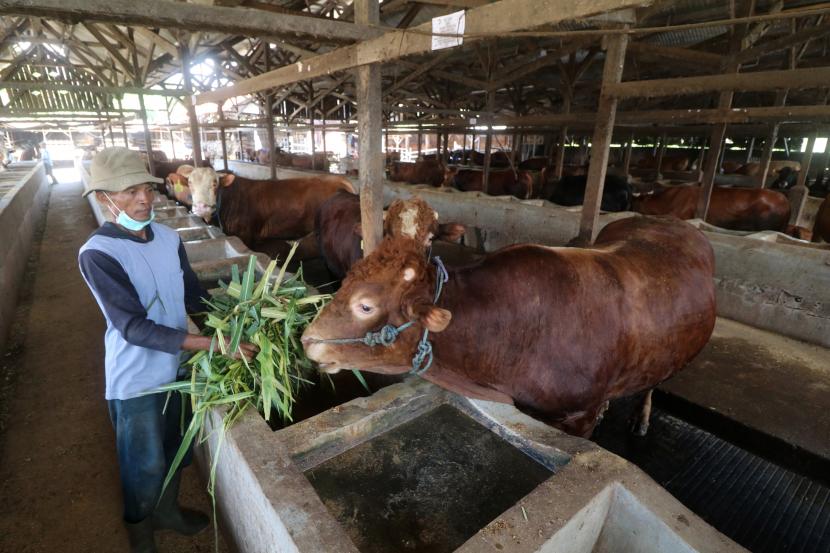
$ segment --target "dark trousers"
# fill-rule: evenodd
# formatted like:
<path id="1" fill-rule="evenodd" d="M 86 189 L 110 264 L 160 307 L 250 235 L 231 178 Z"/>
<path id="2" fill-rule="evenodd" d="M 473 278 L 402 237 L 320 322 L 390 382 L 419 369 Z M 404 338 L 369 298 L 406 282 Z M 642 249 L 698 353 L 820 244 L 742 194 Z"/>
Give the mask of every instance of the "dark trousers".
<path id="1" fill-rule="evenodd" d="M 182 435 L 182 396 L 177 393 L 172 393 L 165 409 L 166 393 L 159 393 L 126 400 L 109 400 L 108 404 L 111 421 L 115 430 L 121 482 L 124 500 L 124 520 L 129 523 L 137 523 L 151 515 L 158 501 L 164 480 L 181 443 Z M 181 464 L 182 468 L 190 463 L 192 454 L 189 450 Z M 189 424 L 189 400 L 184 409 L 187 415 L 184 428 Z"/>

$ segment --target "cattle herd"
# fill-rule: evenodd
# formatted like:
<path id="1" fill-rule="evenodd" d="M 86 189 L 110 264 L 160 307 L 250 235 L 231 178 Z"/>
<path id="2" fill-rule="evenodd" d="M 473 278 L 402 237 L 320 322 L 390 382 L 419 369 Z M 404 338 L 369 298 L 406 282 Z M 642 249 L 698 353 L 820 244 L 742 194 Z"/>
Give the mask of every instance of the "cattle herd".
<path id="1" fill-rule="evenodd" d="M 155 163 L 155 175 L 166 177 L 167 195 L 252 247 L 260 240 L 313 238 L 332 276 L 343 281 L 337 293 L 301 338 L 307 354 L 326 373 L 352 368 L 387 374 L 405 373 L 423 367 L 423 358 L 415 359 L 422 336 L 427 336 L 433 352 L 422 378 L 471 397 L 510 403 L 560 429 L 579 436 L 589 436 L 610 399 L 647 391 L 634 431 L 643 434 L 648 426 L 651 389 L 680 369 L 702 349 L 713 331 L 715 316 L 713 251 L 701 231 L 680 220 L 693 218 L 701 189 L 697 186 L 655 186 L 647 195 L 634 193 L 628 179 L 615 174 L 607 175 L 601 208 L 608 211 L 635 211 L 641 214 L 606 225 L 591 248 L 515 245 L 448 268 L 439 302 L 435 300 L 436 285 L 443 273 L 428 256 L 433 240 L 457 240 L 466 230 L 458 223 L 439 223 L 438 214 L 420 198 L 394 202 L 384 215 L 383 240 L 375 251 L 363 258 L 359 198 L 349 178 L 333 175 L 271 180 L 255 180 L 174 161 Z M 715 187 L 707 220 L 720 227 L 742 230 L 786 230 L 791 208 L 785 194 L 775 190 Z M 533 158 L 515 167 L 492 167 L 491 190 L 520 197 L 545 197 L 563 205 L 581 205 L 585 192 L 586 175 L 568 175 L 553 181 L 546 162 Z M 426 159 L 409 165 L 392 160 L 388 169 L 393 180 L 482 191 L 481 168 L 445 166 L 440 159 Z M 400 330 L 397 340 L 388 347 L 368 346 L 361 342 L 340 343 L 343 338 L 360 338 L 389 325 Z M 830 195 L 818 209 L 813 240 L 830 241 Z"/>

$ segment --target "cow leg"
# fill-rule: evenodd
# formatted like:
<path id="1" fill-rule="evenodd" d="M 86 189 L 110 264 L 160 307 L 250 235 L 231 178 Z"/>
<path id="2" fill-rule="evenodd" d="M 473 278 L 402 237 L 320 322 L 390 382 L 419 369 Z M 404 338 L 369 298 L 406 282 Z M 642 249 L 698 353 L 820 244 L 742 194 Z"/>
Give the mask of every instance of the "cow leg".
<path id="1" fill-rule="evenodd" d="M 649 389 L 645 394 L 643 398 L 640 411 L 634 416 L 631 426 L 631 432 L 637 436 L 643 437 L 647 434 L 650 422 L 650 418 L 652 405 L 652 395 L 653 389 Z"/>

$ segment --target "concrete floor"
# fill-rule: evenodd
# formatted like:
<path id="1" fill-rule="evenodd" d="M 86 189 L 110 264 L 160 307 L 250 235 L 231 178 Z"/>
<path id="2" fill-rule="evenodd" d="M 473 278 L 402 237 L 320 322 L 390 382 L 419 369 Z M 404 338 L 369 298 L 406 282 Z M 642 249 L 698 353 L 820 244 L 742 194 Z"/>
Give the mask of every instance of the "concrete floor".
<path id="1" fill-rule="evenodd" d="M 688 367 L 661 386 L 663 390 L 721 414 L 746 426 L 782 440 L 826 459 L 830 459 L 830 350 L 801 342 L 726 319 L 719 318 L 712 338 L 702 352 Z"/>
<path id="2" fill-rule="evenodd" d="M 34 244 L 34 263 L 30 262 L 9 348 L 0 359 L 0 543 L 0 552 L 29 553 L 103 553 L 128 551 L 127 538 L 121 523 L 121 498 L 113 434 L 104 401 L 103 356 L 104 320 L 77 267 L 77 251 L 96 225 L 88 204 L 81 196 L 82 187 L 74 170 L 57 170 L 56 175 L 61 184 L 53 187 L 42 242 Z M 214 534 L 209 530 L 189 539 L 166 532 L 156 534 L 160 552 L 207 553 L 214 550 Z M 186 469 L 182 487 L 182 503 L 210 513 L 210 499 L 195 468 Z M 220 534 L 219 552 L 229 551 Z"/>

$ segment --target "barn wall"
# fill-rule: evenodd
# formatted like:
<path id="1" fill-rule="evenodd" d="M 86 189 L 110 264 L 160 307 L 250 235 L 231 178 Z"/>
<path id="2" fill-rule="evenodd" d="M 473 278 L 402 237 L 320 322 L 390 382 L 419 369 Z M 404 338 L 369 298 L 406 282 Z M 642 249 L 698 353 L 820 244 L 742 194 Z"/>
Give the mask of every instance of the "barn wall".
<path id="1" fill-rule="evenodd" d="M 50 190 L 42 162 L 22 162 L 10 166 L 9 170 L 0 173 L 0 187 L 4 188 L 11 186 L 0 199 L 0 288 L 3 292 L 0 296 L 0 352 L 5 349 L 6 344 L 28 258 L 32 251 L 35 231 L 45 215 Z"/>

